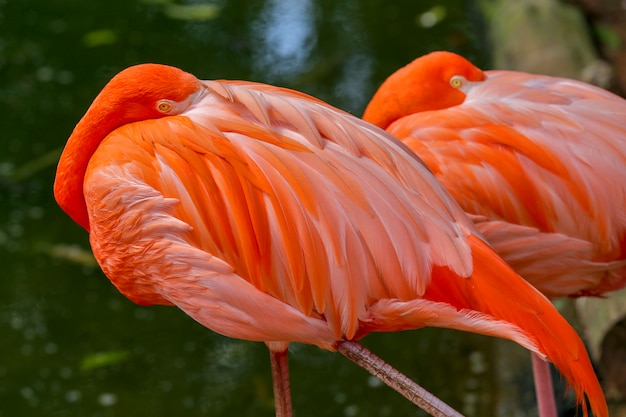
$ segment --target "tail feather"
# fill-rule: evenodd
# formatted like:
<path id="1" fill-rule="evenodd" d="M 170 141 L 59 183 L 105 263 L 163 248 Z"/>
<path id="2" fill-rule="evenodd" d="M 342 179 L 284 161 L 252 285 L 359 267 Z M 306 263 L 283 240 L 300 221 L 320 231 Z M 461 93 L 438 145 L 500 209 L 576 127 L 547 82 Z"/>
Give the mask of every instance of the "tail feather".
<path id="1" fill-rule="evenodd" d="M 588 416 L 587 401 L 596 417 L 608 417 L 608 410 L 605 398 L 582 341 L 575 331 L 558 312 L 549 300 L 518 275 L 482 241 L 474 236 L 470 236 L 473 258 L 473 273 L 471 277 L 460 277 L 447 268 L 434 267 L 432 280 L 423 298 L 405 301 L 397 300 L 385 300 L 377 303 L 369 309 L 370 319 L 362 324 L 364 334 L 371 331 L 388 331 L 412 329 L 427 326 L 451 328 L 510 339 L 551 361 L 565 377 L 570 387 L 575 391 L 577 402 L 583 406 L 584 415 Z"/>
<path id="2" fill-rule="evenodd" d="M 464 281 L 465 287 L 463 293 L 472 295 L 460 300 L 456 308 L 471 308 L 516 325 L 526 332 L 535 342 L 541 351 L 559 370 L 565 377 L 568 383 L 575 391 L 577 402 L 582 405 L 587 416 L 585 394 L 594 414 L 598 417 L 608 416 L 608 409 L 604 395 L 592 366 L 583 342 L 575 331 L 557 311 L 549 300 L 520 277 L 485 244 L 473 235 L 470 240 L 474 260 L 474 269 L 472 277 Z M 467 305 L 468 300 L 472 305 Z"/>

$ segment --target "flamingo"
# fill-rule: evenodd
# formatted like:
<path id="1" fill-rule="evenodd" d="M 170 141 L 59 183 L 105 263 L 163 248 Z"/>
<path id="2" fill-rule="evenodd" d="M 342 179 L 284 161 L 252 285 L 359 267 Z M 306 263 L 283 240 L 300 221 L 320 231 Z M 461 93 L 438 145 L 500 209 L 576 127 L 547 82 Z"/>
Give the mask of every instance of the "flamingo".
<path id="1" fill-rule="evenodd" d="M 462 57 L 453 53 L 438 51 L 416 59 L 387 78 L 374 95 L 362 118 L 385 129 L 409 146 L 427 165 L 437 178 L 471 217 L 492 247 L 523 277 L 548 297 L 601 296 L 626 285 L 626 106 L 626 100 L 599 88 L 573 80 L 509 71 L 482 71 Z M 533 355 L 533 365 L 540 416 L 556 416 L 556 411 L 548 364 Z"/>
<path id="2" fill-rule="evenodd" d="M 456 329 L 509 339 L 553 362 L 573 387 L 580 403 L 588 403 L 597 416 L 607 416 L 606 402 L 582 341 L 547 299 L 514 272 L 483 240 L 473 223 L 417 157 L 394 137 L 374 126 L 303 93 L 267 85 L 240 81 L 202 81 L 178 68 L 157 64 L 143 64 L 124 69 L 103 88 L 69 137 L 58 164 L 54 187 L 55 198 L 62 209 L 89 234 L 91 248 L 102 270 L 121 293 L 139 305 L 174 305 L 212 331 L 233 338 L 265 342 L 270 350 L 277 416 L 291 416 L 287 354 L 289 342 L 299 342 L 342 353 L 400 390 L 413 382 L 377 362 L 357 341 L 371 332 L 388 332 L 432 326 Z M 435 416 L 460 416 L 444 404 L 415 401 L 414 392 L 403 394 Z"/>

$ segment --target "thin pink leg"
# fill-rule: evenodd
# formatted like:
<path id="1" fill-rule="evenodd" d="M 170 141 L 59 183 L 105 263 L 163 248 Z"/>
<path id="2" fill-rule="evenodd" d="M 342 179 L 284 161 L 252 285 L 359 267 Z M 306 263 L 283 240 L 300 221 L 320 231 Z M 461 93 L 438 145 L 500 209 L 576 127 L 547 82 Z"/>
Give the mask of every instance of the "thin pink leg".
<path id="1" fill-rule="evenodd" d="M 554 395 L 553 384 L 550 369 L 550 363 L 543 360 L 534 353 L 531 353 L 536 396 L 538 405 L 538 411 L 539 417 L 557 417 L 557 410 Z"/>
<path id="2" fill-rule="evenodd" d="M 452 408 L 439 399 L 380 358 L 359 343 L 352 341 L 342 341 L 337 346 L 337 350 L 349 359 L 375 376 L 416 405 L 434 417 L 462 417 L 464 416 Z"/>
<path id="3" fill-rule="evenodd" d="M 270 348 L 271 370 L 272 368 L 273 385 L 276 413 L 276 417 L 292 417 L 293 413 L 292 408 L 290 388 L 290 382 L 288 364 L 288 350 L 280 351 L 275 351 Z"/>

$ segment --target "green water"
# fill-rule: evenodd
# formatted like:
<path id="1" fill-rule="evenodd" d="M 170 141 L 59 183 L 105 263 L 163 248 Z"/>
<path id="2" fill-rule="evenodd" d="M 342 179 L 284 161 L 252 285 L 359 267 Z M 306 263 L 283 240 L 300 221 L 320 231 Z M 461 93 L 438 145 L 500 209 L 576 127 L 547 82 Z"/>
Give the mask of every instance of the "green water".
<path id="1" fill-rule="evenodd" d="M 54 203 L 51 190 L 56 160 L 71 130 L 105 82 L 123 67 L 142 62 L 159 62 L 178 66 L 202 78 L 246 79 L 282 85 L 308 92 L 358 115 L 380 81 L 393 70 L 430 50 L 447 49 L 462 53 L 483 66 L 489 59 L 477 10 L 462 0 L 444 2 L 371 0 L 218 1 L 198 7 L 196 2 L 117 0 L 106 1 L 0 0 L 0 260 L 3 272 L 0 281 L 0 416 L 270 416 L 274 415 L 268 354 L 264 344 L 227 339 L 202 327 L 174 308 L 136 306 L 119 294 L 90 259 L 87 234 L 62 213 Z M 519 402 L 533 405 L 528 374 L 516 368 L 528 368 L 527 355 L 515 346 L 484 337 L 434 329 L 367 337 L 365 344 L 455 407 L 472 416 L 510 415 Z M 420 416 L 425 414 L 339 355 L 302 345 L 293 345 L 291 357 L 293 400 L 297 416 Z M 511 355 L 522 358 L 520 366 L 509 364 Z"/>

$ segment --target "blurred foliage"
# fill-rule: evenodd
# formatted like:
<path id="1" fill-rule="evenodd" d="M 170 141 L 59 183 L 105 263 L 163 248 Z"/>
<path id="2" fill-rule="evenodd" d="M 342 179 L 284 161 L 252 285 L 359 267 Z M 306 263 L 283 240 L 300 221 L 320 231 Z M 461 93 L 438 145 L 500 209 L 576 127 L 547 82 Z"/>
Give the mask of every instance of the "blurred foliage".
<path id="1" fill-rule="evenodd" d="M 88 32 L 83 37 L 83 41 L 85 45 L 90 48 L 107 45 L 113 44 L 118 41 L 118 36 L 114 30 L 106 29 L 101 29 Z"/>
<path id="2" fill-rule="evenodd" d="M 2 137 L 0 141 L 0 261 L 6 267 L 0 285 L 0 416 L 37 415 L 82 416 L 201 416 L 273 416 L 272 391 L 267 349 L 261 344 L 223 338 L 199 325 L 174 308 L 136 306 L 122 296 L 94 265 L 85 231 L 73 223 L 55 204 L 52 194 L 55 160 L 70 132 L 104 84 L 121 69 L 140 62 L 159 62 L 178 66 L 203 78 L 248 79 L 299 89 L 358 115 L 380 82 L 393 71 L 420 55 L 440 48 L 461 53 L 483 67 L 489 59 L 482 22 L 474 2 L 423 0 L 267 1 L 225 0 L 210 2 L 151 0 L 133 1 L 25 0 L 0 2 L 0 94 Z M 417 332 L 373 335 L 364 340 L 370 348 L 453 405 L 467 412 L 468 416 L 493 415 L 501 403 L 514 404 L 493 359 L 494 339 L 428 328 Z M 392 391 L 372 381 L 366 373 L 336 354 L 297 344 L 292 347 L 291 362 L 294 406 L 300 417 L 326 415 L 386 416 L 391 415 L 425 415 Z M 509 353 L 519 348 L 506 344 Z M 89 370 L 81 372 L 77 363 Z"/>
<path id="3" fill-rule="evenodd" d="M 164 8 L 164 12 L 167 17 L 174 19 L 200 21 L 204 21 L 216 19 L 219 15 L 221 8 L 213 4 L 205 4 L 183 5 L 169 4 Z"/>
<path id="4" fill-rule="evenodd" d="M 122 350 L 115 350 L 111 351 L 101 352 L 91 354 L 87 356 L 82 359 L 80 365 L 80 369 L 84 371 L 88 371 L 103 367 L 112 365 L 117 364 L 126 360 L 129 358 L 129 352 Z"/>

